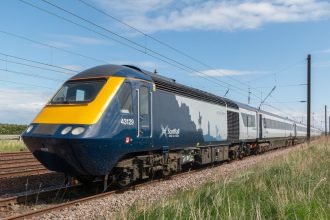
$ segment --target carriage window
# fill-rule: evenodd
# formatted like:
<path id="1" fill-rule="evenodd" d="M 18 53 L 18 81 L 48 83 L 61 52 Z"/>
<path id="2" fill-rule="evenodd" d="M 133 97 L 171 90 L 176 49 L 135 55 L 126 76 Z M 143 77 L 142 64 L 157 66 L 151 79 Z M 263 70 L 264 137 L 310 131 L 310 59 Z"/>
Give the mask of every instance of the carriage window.
<path id="1" fill-rule="evenodd" d="M 140 90 L 140 114 L 143 115 L 148 115 L 149 113 L 149 92 L 147 87 L 141 87 Z"/>
<path id="2" fill-rule="evenodd" d="M 243 113 L 241 113 L 241 114 L 243 121 L 245 127 L 255 127 L 255 116 L 249 114 Z"/>
<path id="3" fill-rule="evenodd" d="M 255 123 L 256 119 L 255 121 L 255 116 L 251 115 L 248 115 L 249 120 L 248 118 L 249 122 L 248 120 L 249 124 L 248 122 L 249 127 L 255 127 Z"/>
<path id="4" fill-rule="evenodd" d="M 124 83 L 118 95 L 118 98 L 120 106 L 120 112 L 123 113 L 131 113 L 133 112 L 132 105 L 132 89 L 130 84 L 128 83 Z"/>

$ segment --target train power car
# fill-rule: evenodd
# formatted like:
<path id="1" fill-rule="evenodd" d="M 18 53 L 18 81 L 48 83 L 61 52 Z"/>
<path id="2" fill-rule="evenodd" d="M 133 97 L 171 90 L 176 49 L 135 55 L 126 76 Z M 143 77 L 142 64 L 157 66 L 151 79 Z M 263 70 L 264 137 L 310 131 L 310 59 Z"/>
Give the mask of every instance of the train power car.
<path id="1" fill-rule="evenodd" d="M 303 141 L 306 135 L 306 126 L 288 119 L 266 112 L 196 89 L 177 83 L 173 80 L 145 71 L 133 66 L 103 65 L 86 70 L 74 76 L 67 81 L 63 85 L 36 117 L 22 136 L 25 143 L 34 156 L 49 170 L 60 172 L 76 177 L 82 182 L 90 182 L 96 177 L 103 177 L 110 178 L 119 186 L 124 187 L 140 179 L 146 179 L 159 172 L 165 175 L 180 171 L 185 164 L 206 164 L 239 158 L 254 153 L 260 153 L 276 147 L 291 145 Z M 316 137 L 320 134 L 318 130 L 313 130 Z"/>

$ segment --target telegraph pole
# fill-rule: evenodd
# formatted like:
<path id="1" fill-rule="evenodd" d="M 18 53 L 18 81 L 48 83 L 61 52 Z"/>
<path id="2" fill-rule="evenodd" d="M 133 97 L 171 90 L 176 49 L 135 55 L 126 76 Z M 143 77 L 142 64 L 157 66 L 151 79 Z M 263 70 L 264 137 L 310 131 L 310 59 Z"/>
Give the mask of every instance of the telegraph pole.
<path id="1" fill-rule="evenodd" d="M 307 61 L 307 139 L 308 143 L 310 142 L 311 118 L 311 56 L 312 55 L 308 54 Z"/>
<path id="2" fill-rule="evenodd" d="M 328 128 L 327 123 L 327 118 L 328 120 L 327 113 L 327 105 L 325 105 L 325 136 L 327 136 L 327 126 Z"/>

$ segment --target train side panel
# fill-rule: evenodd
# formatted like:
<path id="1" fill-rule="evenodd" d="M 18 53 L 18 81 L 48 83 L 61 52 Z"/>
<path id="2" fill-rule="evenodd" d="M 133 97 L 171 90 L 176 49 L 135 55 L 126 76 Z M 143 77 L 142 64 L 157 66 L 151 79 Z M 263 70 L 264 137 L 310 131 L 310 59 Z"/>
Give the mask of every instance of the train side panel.
<path id="1" fill-rule="evenodd" d="M 154 99 L 153 104 L 154 117 L 153 118 L 153 144 L 156 146 L 168 146 L 172 148 L 192 147 L 202 145 L 207 145 L 213 143 L 219 143 L 227 140 L 227 111 L 226 107 L 197 100 L 158 90 L 153 95 Z"/>

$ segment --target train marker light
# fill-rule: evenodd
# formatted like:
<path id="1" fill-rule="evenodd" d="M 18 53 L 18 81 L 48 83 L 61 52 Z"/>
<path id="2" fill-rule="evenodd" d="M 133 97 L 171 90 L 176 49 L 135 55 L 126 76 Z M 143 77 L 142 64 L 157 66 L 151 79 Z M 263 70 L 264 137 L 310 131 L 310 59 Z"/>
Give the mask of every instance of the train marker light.
<path id="1" fill-rule="evenodd" d="M 129 144 L 131 141 L 130 137 L 126 137 L 125 140 L 125 144 Z"/>

